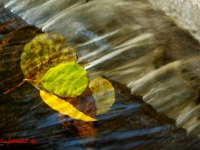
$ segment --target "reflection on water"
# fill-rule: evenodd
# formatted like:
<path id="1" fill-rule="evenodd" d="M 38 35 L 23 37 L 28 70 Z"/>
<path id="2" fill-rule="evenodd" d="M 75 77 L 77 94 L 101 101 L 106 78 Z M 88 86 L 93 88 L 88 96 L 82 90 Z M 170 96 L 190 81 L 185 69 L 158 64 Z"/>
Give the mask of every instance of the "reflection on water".
<path id="1" fill-rule="evenodd" d="M 161 114 L 163 114 L 175 120 L 178 127 L 183 127 L 192 135 L 198 135 L 200 132 L 199 112 L 200 108 L 199 103 L 199 78 L 200 74 L 199 57 L 199 43 L 189 34 L 185 31 L 181 29 L 167 16 L 162 12 L 153 10 L 151 3 L 144 0 L 125 1 L 117 0 L 95 0 L 87 2 L 83 0 L 51 1 L 44 1 L 40 0 L 36 1 L 29 0 L 23 1 L 15 0 L 11 0 L 3 4 L 14 13 L 19 15 L 29 23 L 37 26 L 46 31 L 59 33 L 65 36 L 68 44 L 75 47 L 79 58 L 78 62 L 85 65 L 91 79 L 99 74 L 119 82 L 125 84 L 132 89 L 132 94 L 142 96 L 143 100 L 151 105 Z M 96 124 L 98 134 L 93 146 L 102 149 L 114 149 L 114 145 L 123 149 L 142 149 L 146 147 L 158 149 L 162 148 L 167 149 L 174 146 L 178 149 L 185 147 L 194 146 L 196 149 L 198 145 L 197 139 L 187 139 L 184 130 L 175 127 L 172 120 L 168 120 L 163 116 L 156 114 L 151 107 L 132 97 L 127 93 L 128 89 L 124 87 L 125 89 L 118 98 L 110 113 L 96 117 L 100 120 Z M 42 146 L 51 144 L 55 146 L 61 145 L 75 146 L 78 150 L 84 148 L 75 141 L 73 136 L 69 133 L 63 134 L 65 130 L 60 128 L 58 121 L 57 115 L 44 105 L 38 97 L 37 92 L 30 88 L 30 90 L 23 93 L 14 92 L 13 96 L 4 97 L 3 103 L 11 99 L 16 98 L 16 105 L 22 105 L 23 108 L 14 108 L 18 111 L 23 111 L 17 115 L 20 119 L 10 126 L 17 126 L 12 129 L 8 127 L 3 131 L 3 136 L 8 137 L 12 134 L 17 137 L 36 137 Z M 18 46 L 24 47 L 19 43 L 14 43 L 12 40 L 11 44 L 4 48 L 6 58 L 3 63 L 12 66 L 14 63 L 17 67 L 21 50 L 11 59 L 9 53 Z M 6 81 L 1 76 L 2 84 L 15 84 L 23 78 L 22 74 L 19 67 L 9 71 L 2 67 L 11 78 Z M 167 4 L 166 6 L 182 4 L 178 0 Z M 178 25 L 186 29 L 191 30 L 182 25 L 180 20 Z M 181 9 L 176 11 L 185 11 L 183 5 L 180 5 Z M 87 139 L 80 139 L 81 143 L 87 142 Z M 14 121 L 8 115 L 5 119 Z M 57 139 L 60 139 L 59 145 L 56 145 Z M 183 20 L 184 16 L 177 19 Z M 195 32 L 195 36 L 198 40 L 197 33 Z M 12 81 L 14 74 L 16 79 Z M 159 3 L 155 1 L 154 6 Z M 2 16 L 5 22 L 6 18 Z M 29 92 L 29 96 L 25 93 Z M 9 113 L 13 113 L 13 109 Z"/>

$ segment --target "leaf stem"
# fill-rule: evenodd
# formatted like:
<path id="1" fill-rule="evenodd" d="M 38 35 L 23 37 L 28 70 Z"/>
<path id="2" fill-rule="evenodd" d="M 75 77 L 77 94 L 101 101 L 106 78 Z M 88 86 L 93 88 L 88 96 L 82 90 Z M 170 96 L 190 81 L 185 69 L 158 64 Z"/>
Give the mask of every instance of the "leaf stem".
<path id="1" fill-rule="evenodd" d="M 29 81 L 38 82 L 36 80 L 32 80 L 29 78 L 32 78 L 44 65 L 50 61 L 48 59 L 46 62 L 42 63 L 40 67 L 32 74 L 26 79 L 22 79 L 24 80 L 16 86 L 4 92 L 4 94 L 7 94 L 11 92 L 22 85 L 27 81 Z"/>
<path id="2" fill-rule="evenodd" d="M 4 92 L 3 94 L 7 94 L 11 92 L 25 83 L 25 80 L 24 80 L 16 86 Z"/>
<path id="3" fill-rule="evenodd" d="M 40 91 L 42 90 L 38 87 L 36 85 L 35 88 L 36 88 Z"/>
<path id="4" fill-rule="evenodd" d="M 31 82 L 38 82 L 38 83 L 42 81 L 37 80 L 27 79 L 23 79 L 24 81 Z"/>
<path id="5" fill-rule="evenodd" d="M 51 58 L 50 58 L 46 61 L 41 63 L 39 68 L 34 72 L 33 71 L 33 75 L 32 73 L 27 79 L 25 79 L 20 83 L 16 86 L 4 92 L 4 94 L 7 94 L 11 92 L 15 89 L 19 87 L 25 83 L 25 81 L 39 82 L 36 80 L 31 80 L 32 77 L 39 71 L 40 71 L 45 64 L 49 63 Z M 60 52 L 58 51 L 51 56 L 52 58 L 53 56 L 58 54 Z"/>

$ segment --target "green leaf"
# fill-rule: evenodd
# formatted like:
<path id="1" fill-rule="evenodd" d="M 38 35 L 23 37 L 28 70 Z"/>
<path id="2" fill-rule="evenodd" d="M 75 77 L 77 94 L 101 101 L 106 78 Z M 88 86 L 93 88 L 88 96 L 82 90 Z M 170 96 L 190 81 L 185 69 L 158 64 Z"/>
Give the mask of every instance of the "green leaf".
<path id="1" fill-rule="evenodd" d="M 79 119 L 85 121 L 95 121 L 97 120 L 93 118 L 89 116 L 88 116 L 81 112 L 77 109 L 71 104 L 70 103 L 63 100 L 54 95 L 55 94 L 48 93 L 42 90 L 40 90 L 40 95 L 44 102 L 49 105 L 49 106 L 55 110 L 59 111 L 60 113 L 64 115 L 68 115 L 70 117 L 75 119 Z"/>
<path id="2" fill-rule="evenodd" d="M 70 63 L 62 63 L 48 70 L 48 71 L 44 76 L 41 81 L 42 84 L 49 92 L 54 93 L 60 96 L 65 97 L 72 97 L 74 98 L 80 95 L 86 88 L 88 84 L 88 79 L 86 76 L 86 72 L 84 68 L 77 64 L 73 62 L 68 62 Z"/>
<path id="3" fill-rule="evenodd" d="M 59 34 L 46 33 L 38 35 L 32 41 L 25 45 L 23 52 L 21 56 L 21 60 L 20 65 L 23 72 L 27 80 L 26 81 L 30 82 L 34 85 L 37 86 L 41 79 L 48 70 L 53 67 L 62 62 L 75 62 L 77 58 L 76 55 L 75 50 L 71 47 L 66 45 L 66 43 L 65 38 L 61 35 Z"/>
<path id="4" fill-rule="evenodd" d="M 92 94 L 95 100 L 95 102 L 97 109 L 97 115 L 105 113 L 109 111 L 111 106 L 112 106 L 115 101 L 115 95 L 114 88 L 110 82 L 108 80 L 103 78 L 99 76 L 91 81 L 90 80 L 89 87 L 92 92 Z"/>

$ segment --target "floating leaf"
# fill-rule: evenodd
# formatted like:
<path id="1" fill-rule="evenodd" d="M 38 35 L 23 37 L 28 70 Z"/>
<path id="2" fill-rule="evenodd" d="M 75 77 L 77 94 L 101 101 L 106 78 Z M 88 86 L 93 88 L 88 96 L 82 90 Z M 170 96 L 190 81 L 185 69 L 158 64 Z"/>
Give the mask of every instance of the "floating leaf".
<path id="1" fill-rule="evenodd" d="M 86 88 L 88 84 L 88 80 L 86 76 L 86 72 L 84 68 L 77 64 L 73 62 L 68 62 L 70 63 L 61 63 L 55 67 L 52 68 L 48 70 L 48 71 L 44 76 L 41 81 L 41 82 L 43 85 L 49 92 L 54 93 L 60 96 L 65 97 L 72 97 L 74 98 L 80 95 Z"/>
<path id="2" fill-rule="evenodd" d="M 48 93 L 42 90 L 40 90 L 40 95 L 44 102 L 48 105 L 55 110 L 59 111 L 61 114 L 66 115 L 67 115 L 72 118 L 81 120 L 86 121 L 96 121 L 96 119 L 86 115 L 78 110 L 72 105 L 70 103 L 63 100 L 54 95 L 55 94 Z"/>
<path id="3" fill-rule="evenodd" d="M 69 121 L 70 120 L 66 117 L 68 116 L 60 115 L 59 116 L 60 122 L 61 122 L 64 128 L 68 129 L 74 136 L 78 138 L 82 137 L 83 138 L 87 137 L 91 139 L 91 140 L 95 138 L 96 134 L 96 130 L 97 131 L 94 125 L 94 122 L 87 122 L 79 120 Z M 96 107 L 94 98 L 93 98 L 91 90 L 90 90 L 88 86 L 85 91 L 79 96 L 75 98 L 72 98 L 68 97 L 64 100 L 70 103 L 76 108 L 80 111 L 89 116 L 93 118 L 94 117 L 96 116 Z"/>
<path id="4" fill-rule="evenodd" d="M 97 109 L 97 115 L 105 113 L 109 111 L 111 106 L 112 106 L 115 100 L 115 95 L 114 88 L 110 82 L 106 79 L 103 78 L 99 76 L 91 81 L 90 80 L 89 87 L 92 92 L 93 97 L 94 97 Z"/>
<path id="5" fill-rule="evenodd" d="M 71 47 L 66 45 L 65 40 L 65 39 L 62 35 L 58 34 L 43 33 L 35 37 L 32 41 L 25 45 L 23 52 L 21 56 L 21 60 L 20 65 L 26 79 L 32 79 L 30 80 L 26 80 L 37 86 L 40 80 L 49 69 L 53 67 L 62 62 L 75 62 L 77 58 L 74 49 Z M 30 82 L 32 81 L 37 81 L 35 82 Z"/>

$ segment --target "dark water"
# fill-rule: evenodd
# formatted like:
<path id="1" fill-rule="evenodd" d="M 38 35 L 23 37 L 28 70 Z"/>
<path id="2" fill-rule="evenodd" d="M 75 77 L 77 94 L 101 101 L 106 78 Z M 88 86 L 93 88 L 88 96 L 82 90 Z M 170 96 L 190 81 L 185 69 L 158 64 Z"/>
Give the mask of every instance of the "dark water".
<path id="1" fill-rule="evenodd" d="M 36 144 L 28 145 L 19 144 L 21 145 L 1 146 L 0 148 L 23 149 L 102 149 L 199 149 L 200 145 L 197 136 L 200 132 L 199 127 L 199 98 L 199 43 L 187 32 L 181 29 L 168 17 L 162 12 L 153 10 L 151 4 L 145 1 L 105 1 L 97 2 L 97 0 L 86 3 L 83 1 L 49 2 L 43 1 L 39 2 L 30 1 L 24 2 L 21 6 L 10 4 L 9 7 L 13 12 L 20 15 L 30 23 L 39 26 L 44 30 L 51 31 L 63 34 L 67 39 L 69 44 L 75 47 L 78 54 L 80 63 L 90 63 L 86 68 L 92 77 L 99 74 L 107 77 L 111 80 L 116 92 L 116 100 L 109 113 L 96 116 L 98 120 L 93 126 L 96 130 L 96 134 L 90 137 L 85 138 L 77 136 L 78 128 L 75 121 L 71 124 L 70 128 L 66 128 L 65 124 L 59 118 L 59 114 L 42 102 L 38 90 L 31 85 L 27 83 L 7 95 L 3 95 L 4 91 L 16 85 L 22 81 L 24 77 L 19 65 L 20 57 L 24 44 L 29 41 L 36 35 L 42 32 L 40 29 L 29 25 L 24 21 L 1 6 L 0 27 L 1 31 L 1 45 L 0 49 L 1 53 L 0 79 L 1 91 L 1 121 L 0 125 L 1 137 L 5 139 L 36 139 Z M 57 4 L 52 13 L 49 13 L 54 4 Z M 66 117 L 64 122 L 72 122 Z M 83 130 L 88 129 L 83 126 Z M 104 14 L 100 13 L 103 9 Z M 43 10 L 40 9 L 45 6 Z"/>

